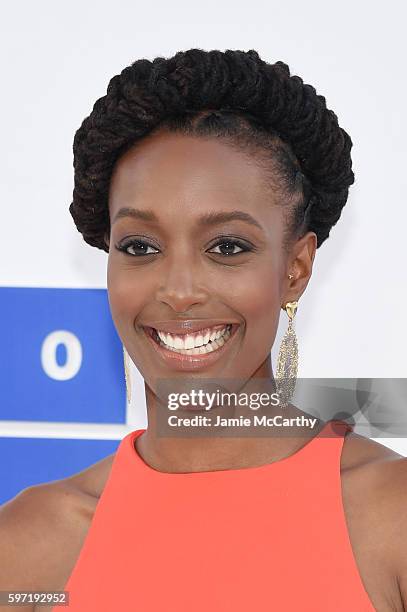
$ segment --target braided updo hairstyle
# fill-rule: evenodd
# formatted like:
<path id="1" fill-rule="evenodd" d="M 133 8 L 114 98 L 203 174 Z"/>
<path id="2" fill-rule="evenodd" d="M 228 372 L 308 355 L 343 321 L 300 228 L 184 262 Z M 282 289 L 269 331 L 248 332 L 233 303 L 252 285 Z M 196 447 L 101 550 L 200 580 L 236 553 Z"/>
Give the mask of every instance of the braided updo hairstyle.
<path id="1" fill-rule="evenodd" d="M 69 209 L 77 228 L 87 243 L 108 252 L 106 240 L 110 233 L 108 199 L 110 179 L 116 162 L 122 154 L 151 132 L 164 129 L 206 138 L 216 137 L 254 158 L 264 170 L 265 184 L 273 187 L 273 193 L 278 193 L 287 210 L 286 245 L 289 240 L 311 230 L 317 235 L 317 249 L 328 237 L 331 229 L 336 223 L 347 200 L 349 187 L 354 181 L 350 153 L 352 142 L 348 134 L 339 126 L 336 114 L 327 108 L 325 98 L 298 76 L 290 76 L 290 68 L 281 61 L 270 64 L 262 60 L 256 51 L 212 50 L 191 49 L 179 52 L 169 58 L 158 57 L 153 60 L 139 59 L 110 80 L 106 95 L 97 100 L 90 115 L 84 119 L 74 138 L 74 183 L 73 200 Z"/>

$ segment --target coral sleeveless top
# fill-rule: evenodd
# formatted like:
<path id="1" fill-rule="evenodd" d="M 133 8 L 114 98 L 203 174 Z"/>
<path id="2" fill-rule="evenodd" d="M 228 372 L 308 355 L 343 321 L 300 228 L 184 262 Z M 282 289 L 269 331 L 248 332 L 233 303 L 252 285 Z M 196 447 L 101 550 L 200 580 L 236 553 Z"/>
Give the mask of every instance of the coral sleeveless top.
<path id="1" fill-rule="evenodd" d="M 270 464 L 250 468 L 188 473 L 166 473 L 153 469 L 142 460 L 133 442 L 145 429 L 135 430 L 123 438 L 116 452 L 109 476 L 99 501 L 78 559 L 65 588 L 69 593 L 69 605 L 62 608 L 77 612 L 263 612 L 277 611 L 314 612 L 375 611 L 362 582 L 352 551 L 342 503 L 340 461 L 344 437 L 351 426 L 342 421 L 327 421 L 319 433 L 294 454 Z M 62 607 L 56 605 L 52 611 L 59 612 Z"/>

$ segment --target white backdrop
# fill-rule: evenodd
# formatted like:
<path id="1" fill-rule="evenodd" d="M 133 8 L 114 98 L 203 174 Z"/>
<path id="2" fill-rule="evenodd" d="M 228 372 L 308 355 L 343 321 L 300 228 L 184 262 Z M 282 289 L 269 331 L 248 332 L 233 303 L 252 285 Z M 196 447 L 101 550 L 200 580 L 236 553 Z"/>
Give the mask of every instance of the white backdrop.
<path id="1" fill-rule="evenodd" d="M 1 158 L 2 180 L 0 267 L 0 286 L 106 288 L 106 254 L 85 244 L 75 227 L 68 210 L 73 188 L 72 143 L 74 133 L 97 99 L 105 94 L 109 79 L 134 60 L 143 57 L 167 56 L 188 48 L 257 50 L 267 62 L 283 61 L 306 82 L 313 85 L 339 117 L 339 123 L 353 139 L 353 166 L 356 178 L 342 216 L 327 242 L 317 251 L 313 276 L 300 302 L 296 323 L 300 354 L 300 377 L 407 377 L 406 333 L 402 318 L 407 296 L 405 241 L 407 214 L 404 200 L 407 184 L 405 167 L 407 130 L 404 118 L 407 89 L 405 77 L 405 3 L 390 1 L 384 5 L 343 1 L 334 8 L 321 0 L 316 2 L 223 2 L 207 0 L 202 6 L 184 1 L 149 3 L 122 1 L 112 3 L 98 0 L 59 2 L 44 1 L 3 4 L 1 32 Z M 146 423 L 144 389 L 139 373 L 134 368 L 132 373 L 138 405 L 132 405 L 127 423 L 134 429 Z M 403 454 L 407 454 L 407 439 L 380 439 Z M 282 311 L 278 336 L 273 351 L 274 358 L 287 321 Z M 33 423 L 20 423 L 18 435 L 33 435 Z M 55 435 L 43 424 L 39 424 L 34 435 Z M 17 435 L 12 427 L 3 429 L 3 435 Z M 122 437 L 124 430 L 117 428 L 110 437 Z M 72 424 L 63 435 L 76 436 Z"/>

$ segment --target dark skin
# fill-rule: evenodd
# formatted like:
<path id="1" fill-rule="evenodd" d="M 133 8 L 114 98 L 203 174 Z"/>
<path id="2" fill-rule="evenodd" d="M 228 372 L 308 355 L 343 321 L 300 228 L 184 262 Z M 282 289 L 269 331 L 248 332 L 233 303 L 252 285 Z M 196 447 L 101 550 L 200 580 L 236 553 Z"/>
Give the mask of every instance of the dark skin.
<path id="1" fill-rule="evenodd" d="M 156 395 L 156 379 L 167 375 L 182 376 L 182 372 L 168 372 L 146 342 L 139 324 L 146 320 L 196 317 L 238 321 L 241 325 L 237 335 L 223 359 L 213 364 L 212 369 L 194 373 L 198 377 L 233 377 L 250 381 L 273 377 L 270 349 L 274 341 L 282 305 L 288 301 L 299 300 L 310 280 L 316 248 L 315 233 L 307 232 L 286 251 L 282 248 L 284 214 L 265 186 L 255 161 L 217 141 L 161 133 L 145 140 L 119 160 L 111 182 L 109 208 L 112 221 L 121 207 L 153 210 L 159 220 L 156 224 L 125 217 L 112 224 L 108 265 L 108 288 L 111 311 L 118 333 L 145 381 L 149 427 L 137 440 L 137 451 L 146 463 L 158 471 L 175 472 L 232 469 L 266 464 L 291 455 L 308 442 L 303 431 L 285 437 L 157 438 L 151 425 L 163 407 Z M 341 459 L 341 474 L 343 505 L 352 549 L 361 579 L 375 609 L 381 612 L 402 612 L 407 604 L 407 548 L 404 543 L 407 532 L 406 493 L 407 489 L 407 460 L 386 447 L 352 432 L 345 437 Z M 114 460 L 112 455 L 85 470 L 68 478 L 28 489 L 0 509 L 0 590 L 50 590 L 63 589 L 75 565 Z M 250 214 L 258 221 L 262 229 L 236 220 L 210 227 L 200 227 L 197 220 L 200 215 L 213 210 L 240 210 Z M 142 236 L 161 253 L 140 259 L 120 252 L 114 247 L 124 239 Z M 224 235 L 236 237 L 257 248 L 233 259 L 220 255 L 219 238 Z M 292 405 L 288 408 L 290 416 L 304 413 Z"/>
<path id="2" fill-rule="evenodd" d="M 274 342 L 282 305 L 301 296 L 310 278 L 316 249 L 316 234 L 310 231 L 294 244 L 288 254 L 282 247 L 285 220 L 281 208 L 273 204 L 273 193 L 266 193 L 261 170 L 253 160 L 212 139 L 206 140 L 161 132 L 145 140 L 121 158 L 111 179 L 109 202 L 111 226 L 107 281 L 112 318 L 129 354 L 144 378 L 149 428 L 137 441 L 137 449 L 148 464 L 161 471 L 176 472 L 211 470 L 258 465 L 291 453 L 304 443 L 304 437 L 276 438 L 205 437 L 164 438 L 154 435 L 158 411 L 166 410 L 157 393 L 157 378 L 192 376 L 161 363 L 145 338 L 142 322 L 194 318 L 238 322 L 240 327 L 224 358 L 211 366 L 193 373 L 195 378 L 273 379 L 270 349 Z M 198 219 L 205 214 L 222 211 L 229 212 L 240 210 L 256 219 L 259 227 L 239 219 L 205 227 Z M 117 212 L 130 204 L 133 209 L 153 211 L 158 220 L 153 222 L 126 217 L 116 218 Z M 137 256 L 121 252 L 116 248 L 124 243 L 128 247 L 128 238 L 142 240 L 149 245 L 148 255 Z M 224 255 L 219 246 L 226 236 L 245 243 L 232 249 L 235 255 Z M 302 412 L 292 408 L 289 413 L 292 417 Z M 220 408 L 210 413 L 219 414 Z"/>

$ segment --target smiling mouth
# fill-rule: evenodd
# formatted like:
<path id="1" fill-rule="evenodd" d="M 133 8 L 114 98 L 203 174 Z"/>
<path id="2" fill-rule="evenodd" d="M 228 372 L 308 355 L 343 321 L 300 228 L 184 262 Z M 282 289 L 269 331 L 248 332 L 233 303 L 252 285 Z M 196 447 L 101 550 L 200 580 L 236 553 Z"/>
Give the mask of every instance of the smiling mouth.
<path id="1" fill-rule="evenodd" d="M 203 355 L 215 352 L 228 342 L 232 334 L 233 324 L 227 324 L 219 337 L 211 339 L 209 338 L 207 342 L 199 346 L 188 348 L 176 348 L 167 343 L 160 338 L 157 332 L 154 328 L 146 328 L 147 333 L 149 334 L 157 345 L 166 350 L 176 353 L 186 355 Z"/>

